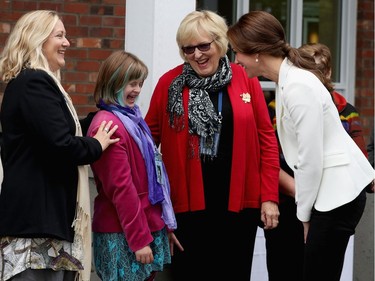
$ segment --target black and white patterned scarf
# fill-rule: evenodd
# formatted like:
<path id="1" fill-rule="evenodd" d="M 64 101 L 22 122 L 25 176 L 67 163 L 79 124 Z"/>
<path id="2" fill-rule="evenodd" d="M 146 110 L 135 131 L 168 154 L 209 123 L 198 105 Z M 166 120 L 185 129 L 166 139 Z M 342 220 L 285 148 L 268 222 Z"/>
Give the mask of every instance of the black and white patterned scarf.
<path id="1" fill-rule="evenodd" d="M 198 76 L 189 63 L 184 64 L 182 74 L 176 77 L 171 84 L 168 91 L 168 100 L 167 111 L 169 114 L 169 125 L 179 131 L 184 128 L 184 113 L 182 93 L 185 84 L 189 89 L 188 114 L 189 133 L 198 135 L 200 137 L 212 137 L 218 130 L 218 125 L 219 123 L 216 111 L 209 97 L 209 92 L 217 92 L 229 83 L 232 77 L 232 73 L 228 57 L 226 56 L 220 59 L 218 70 L 212 76 L 203 78 Z"/>

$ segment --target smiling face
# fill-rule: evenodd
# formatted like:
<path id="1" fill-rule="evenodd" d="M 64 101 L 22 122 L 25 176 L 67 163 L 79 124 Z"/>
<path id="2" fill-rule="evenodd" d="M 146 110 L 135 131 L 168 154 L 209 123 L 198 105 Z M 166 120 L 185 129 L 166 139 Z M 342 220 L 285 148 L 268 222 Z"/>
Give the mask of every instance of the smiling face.
<path id="1" fill-rule="evenodd" d="M 195 48 L 193 54 L 184 54 L 185 56 L 186 62 L 188 62 L 196 73 L 201 77 L 208 77 L 213 75 L 217 70 L 219 65 L 219 61 L 221 57 L 220 51 L 212 37 L 208 35 L 198 35 L 197 37 L 192 39 L 183 46 L 185 47 L 192 46 L 196 46 L 204 44 L 207 44 L 211 42 L 210 47 L 207 51 L 202 51 L 198 49 L 200 48 Z"/>
<path id="2" fill-rule="evenodd" d="M 50 69 L 54 72 L 60 69 L 65 66 L 65 57 L 64 59 L 66 48 L 70 46 L 70 44 L 66 37 L 66 32 L 63 24 L 60 19 L 56 24 L 52 32 L 47 40 L 43 45 L 43 53 L 47 60 L 49 64 Z"/>
<path id="3" fill-rule="evenodd" d="M 136 101 L 141 91 L 144 81 L 142 80 L 131 80 L 126 86 L 123 91 L 123 97 L 122 95 L 123 103 L 124 105 L 130 107 L 134 107 Z"/>
<path id="4" fill-rule="evenodd" d="M 254 77 L 259 76 L 259 73 L 257 73 L 258 67 L 259 66 L 256 60 L 256 54 L 250 55 L 239 52 L 238 51 L 237 53 L 235 48 L 232 48 L 232 49 L 235 54 L 235 63 L 239 65 L 243 66 L 246 72 L 248 77 L 250 78 Z"/>

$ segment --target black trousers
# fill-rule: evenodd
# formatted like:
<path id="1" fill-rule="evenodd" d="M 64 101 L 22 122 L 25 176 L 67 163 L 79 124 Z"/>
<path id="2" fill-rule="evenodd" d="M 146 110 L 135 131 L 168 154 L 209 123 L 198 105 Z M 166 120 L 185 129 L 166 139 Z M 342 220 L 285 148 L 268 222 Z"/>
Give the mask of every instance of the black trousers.
<path id="1" fill-rule="evenodd" d="M 279 222 L 277 228 L 269 230 L 264 230 L 265 241 L 266 245 L 266 261 L 269 281 L 282 281 L 286 280 L 291 281 L 301 281 L 303 273 L 304 246 L 303 227 L 302 223 L 298 219 L 296 215 L 296 205 L 293 197 L 280 196 L 279 213 L 280 211 Z"/>
<path id="2" fill-rule="evenodd" d="M 361 218 L 366 204 L 366 193 L 364 189 L 355 200 L 333 210 L 326 212 L 321 212 L 314 209 L 311 216 L 310 222 L 310 226 L 305 247 L 304 272 L 304 281 L 339 281 L 342 273 L 346 249 L 351 235 L 355 234 L 355 229 Z"/>
<path id="3" fill-rule="evenodd" d="M 252 264 L 253 252 L 260 213 L 259 209 L 246 209 L 239 213 L 225 212 L 225 213 L 201 211 L 185 213 L 176 215 L 178 227 L 175 233 L 185 250 L 181 253 L 176 247 L 170 268 L 171 280 L 176 281 L 213 281 L 218 280 L 249 281 Z"/>

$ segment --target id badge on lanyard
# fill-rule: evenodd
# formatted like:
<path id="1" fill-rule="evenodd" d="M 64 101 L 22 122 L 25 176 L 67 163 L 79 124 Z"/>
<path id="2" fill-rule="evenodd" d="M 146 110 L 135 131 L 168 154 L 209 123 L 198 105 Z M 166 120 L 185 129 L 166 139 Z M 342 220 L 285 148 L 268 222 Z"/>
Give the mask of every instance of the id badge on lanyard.
<path id="1" fill-rule="evenodd" d="M 154 158 L 156 170 L 157 176 L 157 180 L 159 184 L 163 184 L 163 169 L 162 156 L 158 149 L 155 149 L 154 156 L 155 154 L 155 160 Z"/>

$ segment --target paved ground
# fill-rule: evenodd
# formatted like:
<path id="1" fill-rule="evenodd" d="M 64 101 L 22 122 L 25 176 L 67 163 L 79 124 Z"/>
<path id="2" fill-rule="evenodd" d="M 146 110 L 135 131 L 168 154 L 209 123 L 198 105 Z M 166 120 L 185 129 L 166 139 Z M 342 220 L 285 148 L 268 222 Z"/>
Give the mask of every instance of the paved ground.
<path id="1" fill-rule="evenodd" d="M 96 274 L 94 270 L 93 273 L 92 272 L 90 281 L 100 281 L 101 280 Z"/>

